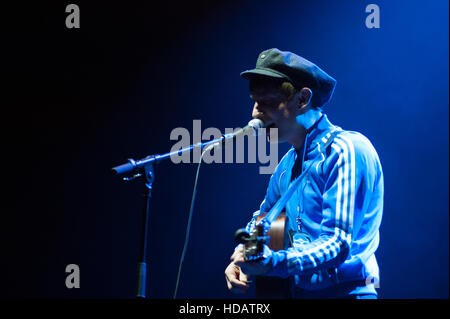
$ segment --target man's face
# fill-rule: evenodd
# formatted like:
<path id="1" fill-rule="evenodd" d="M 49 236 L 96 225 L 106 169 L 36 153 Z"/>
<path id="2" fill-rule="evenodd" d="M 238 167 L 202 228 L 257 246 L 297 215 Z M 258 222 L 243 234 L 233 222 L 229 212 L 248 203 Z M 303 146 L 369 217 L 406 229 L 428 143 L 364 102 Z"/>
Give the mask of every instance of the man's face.
<path id="1" fill-rule="evenodd" d="M 265 124 L 267 128 L 278 128 L 278 142 L 287 141 L 290 137 L 296 124 L 296 117 L 298 108 L 296 106 L 297 95 L 288 102 L 283 92 L 282 94 L 278 88 L 256 88 L 251 91 L 250 97 L 254 100 L 254 105 L 252 115 L 253 118 L 261 119 Z"/>

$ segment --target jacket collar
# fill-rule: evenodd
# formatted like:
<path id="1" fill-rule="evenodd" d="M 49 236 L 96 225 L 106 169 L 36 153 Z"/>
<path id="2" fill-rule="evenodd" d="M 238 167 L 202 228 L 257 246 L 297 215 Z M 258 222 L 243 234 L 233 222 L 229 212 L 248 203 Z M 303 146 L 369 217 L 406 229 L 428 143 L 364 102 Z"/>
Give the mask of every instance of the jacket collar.
<path id="1" fill-rule="evenodd" d="M 307 149 L 308 153 L 312 151 L 316 148 L 319 141 L 325 134 L 337 128 L 338 127 L 334 125 L 328 120 L 327 115 L 318 110 L 311 109 L 303 115 L 302 123 L 307 129 L 307 136 L 305 141 Z"/>

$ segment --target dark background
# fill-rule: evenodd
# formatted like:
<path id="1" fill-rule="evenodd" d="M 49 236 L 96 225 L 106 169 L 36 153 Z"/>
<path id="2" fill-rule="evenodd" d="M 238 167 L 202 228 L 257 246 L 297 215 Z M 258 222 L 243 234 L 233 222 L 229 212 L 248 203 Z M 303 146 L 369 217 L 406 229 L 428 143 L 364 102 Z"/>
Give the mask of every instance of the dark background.
<path id="1" fill-rule="evenodd" d="M 2 48 L 5 54 L 2 114 L 3 166 L 2 226 L 1 237 L 2 298 L 134 298 L 141 226 L 141 186 L 138 181 L 125 183 L 111 173 L 110 168 L 133 158 L 169 151 L 174 142 L 169 140 L 170 132 L 177 127 L 186 127 L 191 133 L 193 119 L 201 119 L 202 127 L 233 128 L 245 125 L 252 115 L 246 80 L 240 78 L 239 73 L 254 66 L 258 52 L 271 47 L 292 51 L 316 63 L 338 80 L 333 100 L 325 110 L 332 122 L 346 129 L 360 131 L 372 141 L 381 159 L 385 177 L 385 206 L 381 230 L 381 242 L 377 253 L 381 274 L 380 298 L 448 298 L 448 145 L 448 1 L 375 1 L 381 12 L 381 29 L 368 29 L 365 25 L 367 1 L 262 1 L 137 2 L 77 1 L 81 12 L 81 29 L 66 29 L 65 24 L 67 2 L 32 2 L 3 7 L 4 39 Z M 238 297 L 227 292 L 223 273 L 235 244 L 233 240 L 233 231 L 245 225 L 264 197 L 269 175 L 259 175 L 259 164 L 204 164 L 201 169 L 190 240 L 179 289 L 179 298 L 250 298 L 253 293 Z M 151 209 L 149 243 L 149 298 L 172 298 L 196 170 L 195 164 L 174 165 L 169 160 L 157 166 Z M 81 289 L 66 289 L 65 266 L 76 263 L 81 269 Z M 280 145 L 279 159 L 289 146 Z"/>

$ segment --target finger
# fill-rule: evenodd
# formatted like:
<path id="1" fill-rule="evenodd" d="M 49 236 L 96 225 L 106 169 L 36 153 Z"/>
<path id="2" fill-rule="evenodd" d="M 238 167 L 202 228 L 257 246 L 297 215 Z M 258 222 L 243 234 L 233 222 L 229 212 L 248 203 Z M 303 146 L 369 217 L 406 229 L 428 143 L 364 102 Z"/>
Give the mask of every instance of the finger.
<path id="1" fill-rule="evenodd" d="M 249 287 L 248 283 L 239 279 L 240 275 L 240 271 L 239 270 L 237 271 L 233 270 L 233 271 L 225 273 L 226 277 L 227 286 L 229 290 L 233 293 L 235 293 L 239 294 L 244 293 L 247 291 Z M 238 267 L 235 268 L 239 269 Z"/>
<path id="2" fill-rule="evenodd" d="M 236 278 L 229 278 L 229 282 L 231 286 L 231 288 L 229 285 L 229 289 L 247 289 L 250 286 L 245 282 L 243 282 L 239 280 Z"/>
<path id="3" fill-rule="evenodd" d="M 230 280 L 230 284 L 231 282 L 232 286 L 237 287 L 246 287 L 247 285 L 247 283 L 239 280 L 240 279 L 234 278 L 229 278 Z"/>
<path id="4" fill-rule="evenodd" d="M 249 276 L 241 271 L 239 274 L 239 280 L 242 282 L 244 282 L 248 284 L 249 282 Z"/>
<path id="5" fill-rule="evenodd" d="M 243 259 L 244 255 L 243 250 L 237 250 L 232 254 L 231 259 L 234 260 L 239 259 Z"/>
<path id="6" fill-rule="evenodd" d="M 235 287 L 242 288 L 247 286 L 247 283 L 244 281 L 239 280 L 239 278 L 240 274 L 236 272 L 231 273 L 227 272 L 225 274 L 228 288 L 231 289 Z"/>
<path id="7" fill-rule="evenodd" d="M 239 255 L 234 259 L 233 263 L 237 266 L 240 267 L 241 264 L 246 262 L 246 261 L 243 257 L 243 255 Z"/>
<path id="8" fill-rule="evenodd" d="M 229 282 L 233 287 L 234 285 L 241 286 L 246 285 L 246 283 L 244 282 L 239 280 L 241 271 L 239 270 L 241 269 L 233 264 L 229 264 L 231 265 L 226 269 L 225 274 L 225 276 L 228 284 Z"/>
<path id="9" fill-rule="evenodd" d="M 229 284 L 234 287 L 236 286 L 238 287 L 242 287 L 247 285 L 246 281 L 241 281 L 240 278 L 241 271 L 240 270 L 237 266 L 236 268 L 228 269 L 227 270 L 225 273 L 226 279 Z"/>
<path id="10" fill-rule="evenodd" d="M 227 287 L 230 291 L 233 287 L 230 281 L 226 275 L 226 279 Z"/>
<path id="11" fill-rule="evenodd" d="M 243 254 L 243 244 L 239 244 L 235 249 L 231 257 L 230 258 L 232 261 L 237 255 L 242 254 Z"/>

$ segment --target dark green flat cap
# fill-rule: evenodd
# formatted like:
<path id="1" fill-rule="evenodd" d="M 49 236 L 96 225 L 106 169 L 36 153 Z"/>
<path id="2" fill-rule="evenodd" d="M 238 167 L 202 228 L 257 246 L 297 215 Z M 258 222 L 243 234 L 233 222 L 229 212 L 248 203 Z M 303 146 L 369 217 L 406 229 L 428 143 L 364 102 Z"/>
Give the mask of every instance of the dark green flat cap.
<path id="1" fill-rule="evenodd" d="M 332 96 L 336 85 L 336 80 L 330 76 L 313 63 L 291 52 L 285 51 L 280 51 L 277 47 L 263 51 L 259 55 L 254 69 L 242 72 L 241 76 L 247 80 L 254 76 L 263 76 L 275 78 L 284 79 L 292 83 L 296 89 L 301 89 L 306 86 L 311 89 L 313 93 L 312 101 L 312 105 L 318 107 L 323 106 L 328 103 Z"/>

